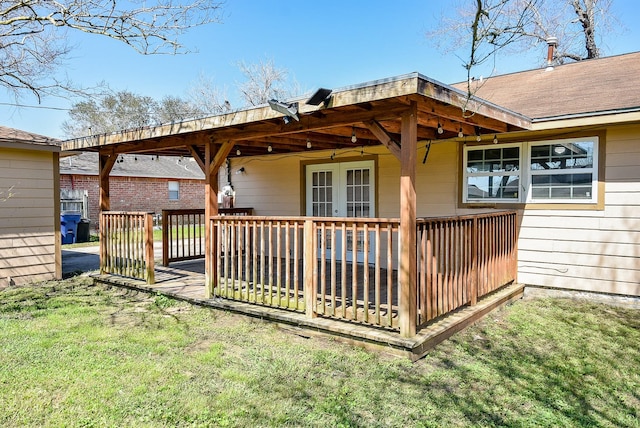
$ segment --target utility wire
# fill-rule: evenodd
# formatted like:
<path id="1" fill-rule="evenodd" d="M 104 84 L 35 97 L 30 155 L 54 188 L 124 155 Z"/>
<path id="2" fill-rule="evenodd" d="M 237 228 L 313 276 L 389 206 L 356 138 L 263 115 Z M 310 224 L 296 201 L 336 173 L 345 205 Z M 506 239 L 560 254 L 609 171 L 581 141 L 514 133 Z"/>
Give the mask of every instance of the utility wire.
<path id="1" fill-rule="evenodd" d="M 70 111 L 71 109 L 70 108 L 52 107 L 43 106 L 29 105 L 10 103 L 0 102 L 0 105 L 7 106 L 15 107 L 28 108 L 42 109 L 53 110 L 66 111 Z"/>

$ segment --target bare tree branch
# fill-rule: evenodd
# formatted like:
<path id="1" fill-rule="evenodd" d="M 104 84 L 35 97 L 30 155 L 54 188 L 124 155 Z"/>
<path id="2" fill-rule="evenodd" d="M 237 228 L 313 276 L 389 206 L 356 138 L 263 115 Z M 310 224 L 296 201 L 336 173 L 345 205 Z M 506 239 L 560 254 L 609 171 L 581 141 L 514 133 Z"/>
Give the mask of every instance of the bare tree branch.
<path id="1" fill-rule="evenodd" d="M 18 99 L 25 90 L 32 93 L 40 100 L 41 96 L 49 94 L 59 94 L 80 89 L 68 81 L 61 81 L 51 77 L 64 63 L 72 49 L 67 42 L 68 31 L 76 31 L 108 37 L 126 44 L 141 54 L 170 54 L 187 53 L 188 49 L 180 43 L 179 39 L 188 29 L 220 21 L 221 3 L 208 0 L 158 0 L 154 1 L 136 0 L 121 2 L 114 0 L 72 0 L 68 1 L 42 0 L 0 0 L 0 84 L 10 91 Z"/>
<path id="2" fill-rule="evenodd" d="M 238 88 L 243 98 L 249 105 L 254 106 L 264 104 L 270 99 L 274 98 L 280 100 L 293 96 L 292 89 L 287 83 L 288 75 L 287 70 L 278 68 L 274 65 L 273 60 L 269 59 L 256 63 L 247 65 L 244 61 L 237 64 L 244 75 L 246 79 L 243 83 L 239 84 Z"/>
<path id="3" fill-rule="evenodd" d="M 560 63 L 598 57 L 601 53 L 599 38 L 605 35 L 610 37 L 621 26 L 613 25 L 617 19 L 611 12 L 612 0 L 477 0 L 456 11 L 457 17 L 442 17 L 439 27 L 427 33 L 427 37 L 437 42 L 439 46 L 447 52 L 454 52 L 473 41 L 474 56 L 471 61 L 463 60 L 473 67 L 501 51 L 507 54 L 520 54 L 531 49 L 540 49 L 539 45 L 552 36 L 557 38 L 559 42 L 553 59 L 554 63 Z M 543 64 L 546 57 L 541 54 L 539 64 Z"/>

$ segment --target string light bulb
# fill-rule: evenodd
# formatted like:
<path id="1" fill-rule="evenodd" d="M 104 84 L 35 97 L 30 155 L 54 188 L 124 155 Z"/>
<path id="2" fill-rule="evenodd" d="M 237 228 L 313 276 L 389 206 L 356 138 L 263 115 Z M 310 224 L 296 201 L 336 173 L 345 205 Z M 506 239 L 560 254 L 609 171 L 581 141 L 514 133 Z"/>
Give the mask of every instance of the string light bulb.
<path id="1" fill-rule="evenodd" d="M 460 127 L 458 134 L 458 138 L 463 138 L 464 136 L 464 135 L 462 127 Z"/>
<path id="2" fill-rule="evenodd" d="M 494 135 L 493 139 L 493 143 L 496 144 L 498 143 L 498 140 L 497 135 Z"/>
<path id="3" fill-rule="evenodd" d="M 483 139 L 482 138 L 479 134 L 476 136 L 476 141 L 479 142 Z"/>
<path id="4" fill-rule="evenodd" d="M 270 154 L 273 150 L 273 148 L 271 144 L 269 144 L 267 148 L 267 149 Z"/>
<path id="5" fill-rule="evenodd" d="M 310 139 L 308 138 L 307 138 L 306 142 L 306 146 L 309 150 L 310 149 L 312 148 L 312 144 Z"/>
<path id="6" fill-rule="evenodd" d="M 356 134 L 355 127 L 353 127 L 352 130 L 351 142 L 354 143 L 358 142 L 357 141 L 357 137 Z"/>
<path id="7" fill-rule="evenodd" d="M 236 155 L 239 156 L 241 155 L 241 150 L 238 148 L 236 151 Z"/>
<path id="8" fill-rule="evenodd" d="M 437 133 L 439 134 L 443 134 L 444 130 L 440 122 L 438 122 L 437 129 Z"/>

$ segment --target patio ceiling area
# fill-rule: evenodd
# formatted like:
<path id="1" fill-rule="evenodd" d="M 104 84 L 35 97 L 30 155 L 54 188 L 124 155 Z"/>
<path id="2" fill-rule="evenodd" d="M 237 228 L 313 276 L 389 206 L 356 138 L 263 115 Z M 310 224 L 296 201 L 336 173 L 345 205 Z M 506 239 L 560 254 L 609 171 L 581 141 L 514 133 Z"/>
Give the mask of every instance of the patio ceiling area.
<path id="1" fill-rule="evenodd" d="M 529 118 L 474 97 L 468 98 L 466 93 L 416 73 L 406 75 L 335 90 L 316 105 L 306 103 L 309 99 L 280 100 L 286 105 L 296 105 L 298 121 L 266 105 L 239 110 L 219 115 L 150 127 L 126 130 L 110 134 L 94 135 L 66 141 L 62 145 L 63 151 L 94 151 L 106 155 L 133 153 L 167 156 L 191 156 L 202 159 L 207 143 L 234 145 L 228 158 L 273 154 L 279 154 L 384 144 L 396 155 L 400 144 L 401 116 L 408 111 L 413 102 L 417 107 L 417 140 L 430 140 L 456 138 L 461 131 L 465 136 L 487 135 L 491 137 L 495 134 L 528 129 L 532 126 Z M 351 142 L 354 132 L 358 141 Z"/>

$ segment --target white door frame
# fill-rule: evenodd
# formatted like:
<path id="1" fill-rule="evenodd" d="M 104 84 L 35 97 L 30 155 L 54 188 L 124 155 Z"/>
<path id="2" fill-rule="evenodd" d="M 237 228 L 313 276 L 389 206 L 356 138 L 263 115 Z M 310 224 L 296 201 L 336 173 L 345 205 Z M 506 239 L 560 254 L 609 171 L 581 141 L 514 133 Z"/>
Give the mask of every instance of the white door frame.
<path id="1" fill-rule="evenodd" d="M 316 211 L 328 217 L 348 217 L 347 203 L 349 198 L 354 196 L 348 194 L 347 176 L 349 171 L 360 169 L 369 169 L 369 177 L 367 185 L 369 190 L 368 201 L 368 217 L 374 217 L 376 202 L 375 197 L 376 193 L 375 188 L 375 160 L 365 160 L 363 161 L 337 162 L 307 165 L 305 173 L 306 180 L 305 184 L 306 192 L 306 216 L 313 216 L 314 210 L 313 173 L 320 172 L 331 172 L 331 212 L 325 209 L 316 209 Z M 364 261 L 364 253 L 359 251 L 357 254 L 357 261 Z M 353 251 L 347 250 L 347 261 L 353 260 Z M 337 243 L 341 243 L 342 239 L 338 231 L 336 237 Z M 335 249 L 338 259 L 341 254 L 341 247 Z M 322 188 L 317 190 L 322 193 Z M 358 190 L 354 187 L 352 191 Z M 324 195 L 326 199 L 326 193 Z"/>

